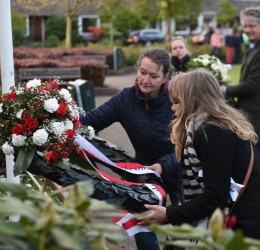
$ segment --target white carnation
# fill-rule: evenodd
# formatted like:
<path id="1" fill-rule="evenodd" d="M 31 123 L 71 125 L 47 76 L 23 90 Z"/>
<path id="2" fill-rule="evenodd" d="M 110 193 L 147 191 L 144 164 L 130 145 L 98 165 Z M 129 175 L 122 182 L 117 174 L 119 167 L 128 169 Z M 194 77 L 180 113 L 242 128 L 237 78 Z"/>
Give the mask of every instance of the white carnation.
<path id="1" fill-rule="evenodd" d="M 39 79 L 34 79 L 29 81 L 28 81 L 26 85 L 27 88 L 34 88 L 40 86 L 41 86 L 41 80 Z"/>
<path id="2" fill-rule="evenodd" d="M 72 100 L 70 92 L 66 89 L 64 89 L 64 88 L 59 91 L 60 96 L 62 96 L 67 102 L 71 102 Z"/>
<path id="3" fill-rule="evenodd" d="M 23 111 L 25 110 L 23 109 L 22 109 L 18 111 L 16 115 L 17 118 L 21 119 Z"/>
<path id="4" fill-rule="evenodd" d="M 65 125 L 65 130 L 72 129 L 73 129 L 74 125 L 73 127 L 73 122 L 71 120 L 67 119 L 66 118 Z"/>
<path id="5" fill-rule="evenodd" d="M 61 136 L 65 130 L 65 126 L 63 122 L 54 122 L 50 124 L 50 131 L 56 135 L 59 136 Z"/>
<path id="6" fill-rule="evenodd" d="M 26 136 L 20 135 L 12 134 L 12 144 L 17 147 L 23 146 L 25 144 L 25 140 L 28 138 Z"/>
<path id="7" fill-rule="evenodd" d="M 38 129 L 37 131 L 33 133 L 33 143 L 39 146 L 40 146 L 44 145 L 47 141 L 49 135 L 45 129 Z"/>
<path id="8" fill-rule="evenodd" d="M 9 155 L 14 154 L 14 150 L 13 146 L 12 146 L 7 142 L 5 142 L 2 146 L 2 152 L 3 150 L 4 154 Z"/>
<path id="9" fill-rule="evenodd" d="M 79 118 L 79 113 L 80 115 L 78 107 L 75 105 L 68 105 L 68 108 L 72 116 L 75 117 Z"/>
<path id="10" fill-rule="evenodd" d="M 50 113 L 52 113 L 56 111 L 59 107 L 59 105 L 57 99 L 53 98 L 49 99 L 44 101 L 44 109 L 48 111 Z"/>
<path id="11" fill-rule="evenodd" d="M 0 113 L 4 112 L 3 111 L 2 107 L 3 105 L 3 103 L 0 103 Z"/>
<path id="12" fill-rule="evenodd" d="M 87 137 L 89 140 L 92 140 L 95 135 L 95 131 L 93 127 L 92 126 L 88 126 L 88 133 L 89 133 Z"/>

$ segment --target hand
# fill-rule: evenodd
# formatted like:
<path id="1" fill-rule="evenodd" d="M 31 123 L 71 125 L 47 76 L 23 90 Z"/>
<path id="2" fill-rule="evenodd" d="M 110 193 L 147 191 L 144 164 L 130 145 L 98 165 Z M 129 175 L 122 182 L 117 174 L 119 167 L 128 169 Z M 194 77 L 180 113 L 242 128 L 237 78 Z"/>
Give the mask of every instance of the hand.
<path id="1" fill-rule="evenodd" d="M 140 221 L 138 223 L 138 225 L 144 226 L 148 226 L 152 224 L 150 223 L 155 223 L 164 224 L 168 223 L 168 219 L 166 213 L 166 208 L 162 206 L 156 205 L 145 205 L 146 208 L 150 210 L 154 210 L 152 212 L 145 216 L 141 217 L 136 220 Z"/>
<path id="2" fill-rule="evenodd" d="M 162 168 L 160 164 L 158 163 L 156 163 L 150 166 L 143 166 L 154 171 L 160 175 L 161 175 L 162 171 Z"/>

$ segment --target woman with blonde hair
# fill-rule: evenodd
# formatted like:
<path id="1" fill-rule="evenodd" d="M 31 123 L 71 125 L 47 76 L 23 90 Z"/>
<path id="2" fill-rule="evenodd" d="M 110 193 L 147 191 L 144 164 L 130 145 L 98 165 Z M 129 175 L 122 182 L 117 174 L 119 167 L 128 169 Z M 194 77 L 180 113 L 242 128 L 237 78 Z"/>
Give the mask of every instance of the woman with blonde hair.
<path id="1" fill-rule="evenodd" d="M 187 70 L 186 65 L 190 60 L 191 59 L 190 52 L 188 48 L 188 44 L 187 40 L 180 36 L 177 36 L 172 39 L 170 49 L 171 63 L 174 67 L 176 72 L 184 72 Z"/>
<path id="2" fill-rule="evenodd" d="M 260 190 L 260 156 L 253 146 L 257 141 L 257 136 L 252 126 L 242 113 L 227 104 L 220 90 L 218 82 L 212 74 L 205 69 L 196 69 L 189 72 L 176 75 L 172 80 L 168 90 L 173 104 L 172 109 L 176 116 L 172 124 L 172 141 L 175 145 L 176 154 L 181 166 L 181 186 L 182 192 L 181 205 L 173 205 L 166 207 L 146 205 L 148 209 L 155 210 L 148 215 L 148 220 L 140 220 L 140 225 L 146 225 L 152 222 L 165 223 L 169 222 L 174 225 L 179 225 L 183 223 L 191 223 L 206 222 L 205 218 L 209 218 L 216 208 L 230 208 L 236 198 L 237 194 L 231 192 L 231 183 L 242 184 L 244 180 L 251 161 L 253 169 L 243 193 L 231 213 L 236 215 L 237 221 L 234 229 L 240 229 L 247 236 L 260 239 Z"/>

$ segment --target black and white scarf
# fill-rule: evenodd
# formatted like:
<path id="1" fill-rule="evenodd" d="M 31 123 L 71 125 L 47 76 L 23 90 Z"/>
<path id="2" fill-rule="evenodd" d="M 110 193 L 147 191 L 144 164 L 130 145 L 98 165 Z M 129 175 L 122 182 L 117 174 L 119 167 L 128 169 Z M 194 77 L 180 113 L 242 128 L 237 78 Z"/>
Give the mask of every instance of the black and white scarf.
<path id="1" fill-rule="evenodd" d="M 208 116 L 206 113 L 198 114 L 194 119 L 189 122 L 187 130 L 187 135 L 183 153 L 183 172 L 182 170 L 183 178 L 183 190 L 184 202 L 193 199 L 198 195 L 202 194 L 204 191 L 203 177 L 202 170 L 202 162 L 198 159 L 197 154 L 194 147 L 192 139 L 195 131 L 199 128 Z M 208 219 L 206 218 L 196 223 L 200 227 L 206 228 L 208 223 Z"/>

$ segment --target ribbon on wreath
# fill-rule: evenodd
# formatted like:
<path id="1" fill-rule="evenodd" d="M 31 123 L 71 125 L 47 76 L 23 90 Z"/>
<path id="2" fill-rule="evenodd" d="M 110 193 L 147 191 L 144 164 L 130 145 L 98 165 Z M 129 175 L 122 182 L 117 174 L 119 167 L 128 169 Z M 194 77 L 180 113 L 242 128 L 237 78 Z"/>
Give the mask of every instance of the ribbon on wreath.
<path id="1" fill-rule="evenodd" d="M 88 162 L 99 175 L 104 179 L 110 181 L 114 183 L 119 183 L 127 185 L 141 186 L 143 185 L 149 189 L 154 193 L 158 199 L 158 205 L 165 205 L 166 201 L 166 194 L 162 186 L 152 183 L 145 183 L 131 182 L 114 177 L 108 174 L 101 170 L 92 163 L 91 159 L 100 163 L 104 166 L 108 167 L 118 173 L 118 169 L 122 173 L 126 172 L 127 173 L 135 175 L 145 175 L 149 174 L 154 175 L 158 178 L 161 178 L 157 173 L 151 170 L 144 167 L 143 165 L 136 163 L 113 162 L 108 158 L 81 135 L 76 135 L 75 143 L 81 148 L 78 152 L 81 157 Z M 118 225 L 122 226 L 130 237 L 140 232 L 150 232 L 147 228 L 137 225 L 137 221 L 131 213 L 127 211 L 122 218 L 115 218 L 113 221 Z"/>

